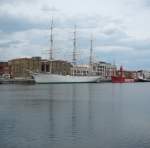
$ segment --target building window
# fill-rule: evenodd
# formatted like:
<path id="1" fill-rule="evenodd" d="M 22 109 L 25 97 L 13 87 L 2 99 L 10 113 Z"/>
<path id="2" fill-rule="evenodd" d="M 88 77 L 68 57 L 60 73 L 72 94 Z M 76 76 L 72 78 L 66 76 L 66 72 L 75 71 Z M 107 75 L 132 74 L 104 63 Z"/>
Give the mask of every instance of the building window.
<path id="1" fill-rule="evenodd" d="M 45 71 L 45 67 L 44 64 L 42 64 L 41 69 L 42 73 L 43 72 Z"/>
<path id="2" fill-rule="evenodd" d="M 49 66 L 50 65 L 46 64 L 46 72 L 49 72 Z"/>

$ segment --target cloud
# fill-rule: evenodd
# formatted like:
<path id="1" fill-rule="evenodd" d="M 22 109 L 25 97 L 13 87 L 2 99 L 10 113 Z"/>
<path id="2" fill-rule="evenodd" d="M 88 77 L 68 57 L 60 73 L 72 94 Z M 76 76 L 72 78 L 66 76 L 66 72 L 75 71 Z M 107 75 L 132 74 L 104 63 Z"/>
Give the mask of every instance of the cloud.
<path id="1" fill-rule="evenodd" d="M 18 40 L 14 41 L 8 41 L 0 43 L 0 47 L 3 48 L 9 48 L 9 47 L 20 43 L 20 41 Z"/>
<path id="2" fill-rule="evenodd" d="M 48 5 L 44 4 L 41 8 L 42 11 L 49 12 L 58 12 L 60 10 L 55 7 L 54 6 L 50 7 Z"/>
<path id="3" fill-rule="evenodd" d="M 0 56 L 1 60 L 5 60 L 18 57 L 42 55 L 41 51 L 49 49 L 50 23 L 51 16 L 53 15 L 54 19 L 54 56 L 57 58 L 63 58 L 71 60 L 71 56 L 73 47 L 73 30 L 75 23 L 77 26 L 77 50 L 80 54 L 79 61 L 84 62 L 88 62 L 90 43 L 90 37 L 93 33 L 94 42 L 93 47 L 97 60 L 106 60 L 111 63 L 114 59 L 119 64 L 124 63 L 128 68 L 150 67 L 149 61 L 150 47 L 150 22 L 148 18 L 150 17 L 149 8 L 149 0 L 114 0 L 110 1 L 84 0 L 82 2 L 79 0 L 74 1 L 70 0 L 64 0 L 62 3 L 58 0 L 42 0 L 44 1 L 36 0 L 12 0 L 0 0 Z"/>
<path id="4" fill-rule="evenodd" d="M 144 6 L 146 7 L 150 7 L 150 1 L 148 0 L 143 0 Z"/>

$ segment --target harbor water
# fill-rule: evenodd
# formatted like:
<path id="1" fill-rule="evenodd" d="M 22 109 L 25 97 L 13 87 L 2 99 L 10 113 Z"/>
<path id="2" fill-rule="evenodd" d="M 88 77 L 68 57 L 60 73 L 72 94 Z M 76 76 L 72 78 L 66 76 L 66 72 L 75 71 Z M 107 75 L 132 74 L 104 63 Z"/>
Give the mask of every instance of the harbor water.
<path id="1" fill-rule="evenodd" d="M 60 84 L 28 85 L 20 85 L 10 84 L 0 85 L 0 148 L 73 148 L 150 148 L 150 83 L 138 83 L 122 84 L 102 83 L 92 84 Z"/>

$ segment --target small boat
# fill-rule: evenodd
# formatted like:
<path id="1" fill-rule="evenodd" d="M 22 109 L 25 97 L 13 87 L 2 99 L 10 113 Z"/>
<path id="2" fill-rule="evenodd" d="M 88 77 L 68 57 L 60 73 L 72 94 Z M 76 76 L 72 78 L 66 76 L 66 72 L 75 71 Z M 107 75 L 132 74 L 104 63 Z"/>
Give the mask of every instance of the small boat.
<path id="1" fill-rule="evenodd" d="M 138 77 L 138 80 L 136 81 L 141 82 L 150 82 L 150 79 L 145 78 L 141 77 Z"/>
<path id="2" fill-rule="evenodd" d="M 111 77 L 112 83 L 128 83 L 135 82 L 135 79 L 131 78 L 127 78 L 124 76 L 123 67 L 121 66 L 119 71 L 119 75 L 115 76 L 113 76 Z"/>
<path id="3" fill-rule="evenodd" d="M 3 80 L 0 76 L 0 84 L 2 84 Z"/>

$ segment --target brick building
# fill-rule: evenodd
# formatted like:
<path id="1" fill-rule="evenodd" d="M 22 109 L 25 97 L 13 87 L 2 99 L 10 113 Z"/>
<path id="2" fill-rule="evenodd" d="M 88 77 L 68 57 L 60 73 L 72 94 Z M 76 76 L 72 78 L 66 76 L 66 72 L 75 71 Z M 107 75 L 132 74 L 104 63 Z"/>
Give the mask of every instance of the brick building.
<path id="1" fill-rule="evenodd" d="M 9 62 L 10 67 L 11 75 L 13 78 L 16 77 L 29 77 L 30 75 L 30 71 L 34 72 L 38 72 L 40 69 L 40 64 L 41 58 L 39 57 L 34 57 L 30 58 L 22 58 L 14 59 L 10 61 Z"/>
<path id="2" fill-rule="evenodd" d="M 50 61 L 41 59 L 41 57 L 34 57 L 30 58 L 24 58 L 14 59 L 10 61 L 9 62 L 11 72 L 11 76 L 14 78 L 15 77 L 31 77 L 31 72 L 35 72 L 33 73 L 40 72 L 51 72 L 51 73 L 67 75 L 71 74 L 71 68 L 72 66 L 69 62 L 61 60 L 56 60 Z"/>
<path id="3" fill-rule="evenodd" d="M 54 74 L 55 74 L 70 75 L 71 73 L 71 68 L 72 66 L 70 62 L 61 60 L 55 60 L 51 61 L 45 60 L 41 60 L 41 70 L 39 71 L 44 72 L 50 72 Z"/>

